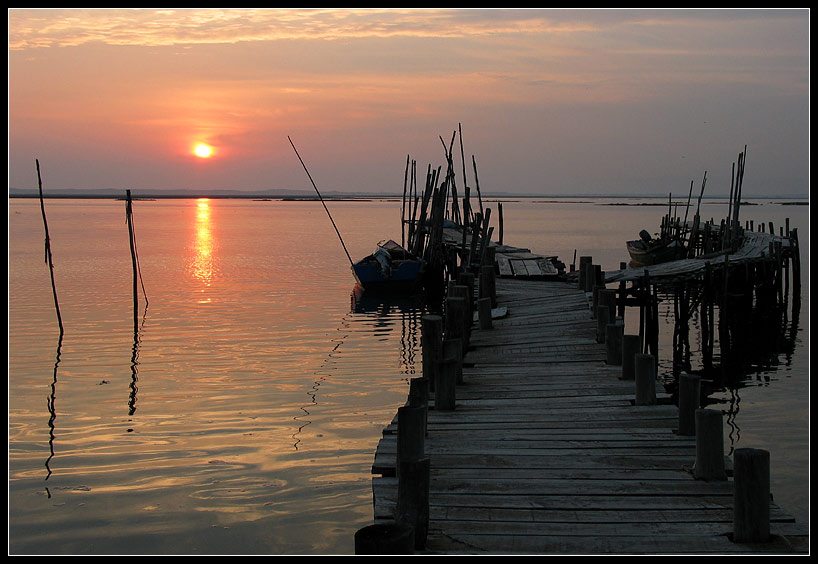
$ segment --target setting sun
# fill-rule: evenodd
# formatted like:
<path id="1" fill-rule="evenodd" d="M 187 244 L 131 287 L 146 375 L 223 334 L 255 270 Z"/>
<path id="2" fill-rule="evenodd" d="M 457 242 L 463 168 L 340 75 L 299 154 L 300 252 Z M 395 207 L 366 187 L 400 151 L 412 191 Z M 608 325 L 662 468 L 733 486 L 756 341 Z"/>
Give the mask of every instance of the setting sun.
<path id="1" fill-rule="evenodd" d="M 202 158 L 210 158 L 213 154 L 213 147 L 203 143 L 199 143 L 195 145 L 193 152 L 196 156 Z"/>

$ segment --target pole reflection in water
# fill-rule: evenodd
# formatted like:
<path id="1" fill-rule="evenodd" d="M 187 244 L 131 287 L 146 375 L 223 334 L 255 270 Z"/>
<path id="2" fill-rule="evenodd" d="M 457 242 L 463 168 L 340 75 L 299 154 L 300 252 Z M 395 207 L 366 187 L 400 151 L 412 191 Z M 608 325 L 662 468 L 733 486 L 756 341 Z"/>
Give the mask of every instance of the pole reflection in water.
<path id="1" fill-rule="evenodd" d="M 63 342 L 63 332 L 61 331 L 59 337 L 56 352 L 56 357 L 53 370 L 53 376 L 50 388 L 50 394 L 47 399 L 47 403 L 49 414 L 48 426 L 49 428 L 49 449 L 50 453 L 45 463 L 47 474 L 44 480 L 48 480 L 52 473 L 50 464 L 55 455 L 54 447 L 56 426 L 55 423 L 57 417 L 56 408 L 56 390 L 58 378 L 58 369 L 60 362 L 62 342 Z M 50 492 L 47 487 L 46 490 L 49 498 L 51 497 Z"/>

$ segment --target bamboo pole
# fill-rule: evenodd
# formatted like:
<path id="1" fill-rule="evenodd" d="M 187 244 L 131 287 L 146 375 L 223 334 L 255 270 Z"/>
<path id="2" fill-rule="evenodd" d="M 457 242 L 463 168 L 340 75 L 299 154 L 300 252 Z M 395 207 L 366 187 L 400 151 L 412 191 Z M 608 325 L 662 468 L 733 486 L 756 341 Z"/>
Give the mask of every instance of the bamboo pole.
<path id="1" fill-rule="evenodd" d="M 339 231 L 322 197 L 305 164 L 290 137 L 288 136 L 289 141 L 316 192 L 333 226 L 340 241 L 344 251 L 351 265 L 354 264 Z"/>
<path id="2" fill-rule="evenodd" d="M 406 221 L 407 188 L 410 160 L 410 155 L 407 155 L 404 178 L 403 193 L 401 216 L 401 246 L 405 248 L 406 238 L 405 234 L 407 226 Z"/>
<path id="3" fill-rule="evenodd" d="M 64 333 L 64 328 L 61 315 L 55 283 L 53 261 L 48 227 L 44 204 L 41 175 L 39 161 L 35 159 L 38 179 L 40 206 L 43 220 L 45 235 L 45 261 L 49 266 L 51 281 L 52 291 L 61 338 Z"/>

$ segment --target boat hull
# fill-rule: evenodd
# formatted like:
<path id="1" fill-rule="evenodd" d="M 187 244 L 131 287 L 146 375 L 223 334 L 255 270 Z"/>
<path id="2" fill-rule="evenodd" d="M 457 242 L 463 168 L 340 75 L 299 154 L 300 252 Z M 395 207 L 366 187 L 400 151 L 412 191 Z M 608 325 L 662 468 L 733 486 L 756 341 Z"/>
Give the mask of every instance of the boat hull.
<path id="1" fill-rule="evenodd" d="M 663 263 L 684 258 L 685 248 L 677 242 L 672 242 L 656 246 L 645 245 L 643 241 L 627 241 L 627 248 L 633 264 L 641 266 L 646 266 Z"/>
<path id="2" fill-rule="evenodd" d="M 422 287 L 423 267 L 423 262 L 419 260 L 410 260 L 393 262 L 388 272 L 384 271 L 377 262 L 364 260 L 352 265 L 354 276 L 359 285 L 367 292 L 386 294 L 406 294 L 418 291 Z"/>

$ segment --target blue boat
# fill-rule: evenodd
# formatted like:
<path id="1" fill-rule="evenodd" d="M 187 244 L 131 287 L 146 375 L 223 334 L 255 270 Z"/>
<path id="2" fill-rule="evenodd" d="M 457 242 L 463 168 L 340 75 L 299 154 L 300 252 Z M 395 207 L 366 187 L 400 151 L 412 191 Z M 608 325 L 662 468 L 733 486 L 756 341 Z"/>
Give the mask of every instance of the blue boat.
<path id="1" fill-rule="evenodd" d="M 423 260 L 413 255 L 393 240 L 379 242 L 377 248 L 372 254 L 352 264 L 353 273 L 359 285 L 367 292 L 383 294 L 411 294 L 421 289 L 425 265 Z"/>

